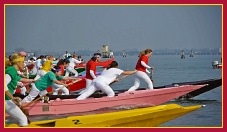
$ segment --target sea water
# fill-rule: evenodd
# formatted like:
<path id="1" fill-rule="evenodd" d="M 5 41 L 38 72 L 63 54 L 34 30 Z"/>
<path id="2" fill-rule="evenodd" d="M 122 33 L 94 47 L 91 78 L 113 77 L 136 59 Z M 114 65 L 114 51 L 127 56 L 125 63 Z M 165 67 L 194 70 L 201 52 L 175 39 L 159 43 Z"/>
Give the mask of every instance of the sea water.
<path id="1" fill-rule="evenodd" d="M 220 55 L 195 55 L 192 57 L 186 56 L 186 59 L 181 59 L 179 55 L 153 55 L 149 60 L 149 65 L 154 67 L 153 78 L 154 82 L 154 86 L 161 86 L 179 82 L 184 82 L 204 80 L 206 79 L 221 78 L 222 76 L 222 69 L 212 69 L 212 61 L 220 61 L 221 57 Z M 172 100 L 164 104 L 172 103 L 176 103 L 183 106 L 198 105 L 205 105 L 205 107 L 199 109 L 177 118 L 163 124 L 159 127 L 199 127 L 222 127 L 222 86 L 214 89 L 193 98 L 189 100 Z M 121 56 L 115 56 L 115 59 L 118 63 L 120 69 L 127 70 L 134 70 L 137 62 L 138 58 L 137 56 L 127 56 L 125 59 Z M 134 74 L 110 86 L 115 90 L 124 89 L 128 89 L 133 85 L 134 79 Z M 78 115 L 78 113 L 74 113 L 65 115 L 45 116 L 30 116 L 30 120 L 34 121 L 41 120 L 57 118 L 65 117 L 74 115 Z M 147 87 L 146 82 L 141 81 L 140 87 Z M 91 57 L 85 55 L 84 60 L 88 61 Z M 10 119 L 6 121 L 13 122 Z M 91 115 L 92 113 L 86 113 Z M 101 60 L 106 60 L 105 58 Z"/>
<path id="2" fill-rule="evenodd" d="M 212 62 L 216 60 L 217 61 L 221 62 L 221 55 L 200 55 L 192 57 L 186 56 L 186 58 L 182 59 L 177 55 L 153 55 L 149 60 L 149 65 L 154 67 L 153 76 L 154 86 L 160 86 L 180 82 L 198 81 L 201 80 L 217 78 L 222 78 L 222 69 L 212 69 Z M 162 127 L 171 126 L 182 126 L 180 127 L 187 126 L 189 127 L 194 126 L 203 126 L 208 127 L 215 126 L 222 127 L 222 86 L 221 86 L 202 94 L 195 97 L 190 100 L 172 100 L 166 103 L 176 103 L 184 106 L 196 105 L 200 104 L 206 106 L 175 119 L 161 125 Z M 119 67 L 125 70 L 130 69 L 134 69 L 137 62 L 137 56 L 128 56 L 125 58 L 119 57 L 115 57 L 117 62 L 119 63 Z M 113 89 L 127 89 L 133 85 L 134 76 L 133 75 L 121 81 L 112 86 Z M 147 87 L 146 83 L 142 81 L 140 87 Z"/>

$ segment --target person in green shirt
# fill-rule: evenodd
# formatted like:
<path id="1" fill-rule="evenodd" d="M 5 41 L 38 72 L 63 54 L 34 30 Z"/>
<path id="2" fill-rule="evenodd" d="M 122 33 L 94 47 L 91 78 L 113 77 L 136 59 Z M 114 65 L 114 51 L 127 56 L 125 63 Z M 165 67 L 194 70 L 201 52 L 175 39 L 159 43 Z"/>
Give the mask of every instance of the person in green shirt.
<path id="1" fill-rule="evenodd" d="M 66 84 L 58 80 L 74 80 L 78 81 L 82 79 L 77 78 L 67 77 L 60 76 L 62 75 L 61 70 L 62 69 L 58 66 L 54 66 L 56 67 L 52 68 L 50 72 L 48 72 L 42 77 L 34 83 L 32 84 L 32 88 L 28 96 L 25 97 L 22 101 L 22 103 L 28 103 L 30 102 L 38 95 L 42 96 L 47 94 L 47 93 L 46 89 L 51 86 L 54 84 L 52 83 L 60 84 L 58 85 L 63 85 L 64 87 L 68 87 L 68 84 Z"/>
<path id="2" fill-rule="evenodd" d="M 27 82 L 32 82 L 35 80 L 31 79 L 21 78 L 17 73 L 18 70 L 22 70 L 24 66 L 24 57 L 22 56 L 18 53 L 13 53 L 8 60 L 4 60 L 6 61 L 5 64 L 7 64 L 5 71 L 6 84 L 5 87 L 5 110 L 8 115 L 17 120 L 19 126 L 27 126 L 28 124 L 28 119 L 18 106 L 20 106 L 20 104 L 21 98 L 17 97 L 13 97 L 14 92 L 17 86 L 18 81 Z"/>

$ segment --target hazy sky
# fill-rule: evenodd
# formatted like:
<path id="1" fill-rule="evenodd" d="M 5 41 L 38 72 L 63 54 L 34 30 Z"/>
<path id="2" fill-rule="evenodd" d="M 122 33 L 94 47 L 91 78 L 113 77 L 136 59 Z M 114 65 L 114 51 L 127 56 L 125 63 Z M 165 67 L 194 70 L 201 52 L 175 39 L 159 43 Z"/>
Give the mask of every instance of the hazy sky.
<path id="1" fill-rule="evenodd" d="M 222 44 L 222 6 L 148 6 L 97 6 L 11 6 L 6 6 L 6 51 L 12 51 L 16 48 L 24 48 L 25 50 L 38 49 L 45 51 L 49 51 L 53 50 L 58 51 L 75 51 L 84 49 L 95 50 L 101 50 L 101 46 L 104 44 L 109 43 L 110 49 L 114 50 L 133 49 L 146 49 L 144 48 L 158 49 L 171 48 L 169 49 L 196 48 L 221 48 Z"/>

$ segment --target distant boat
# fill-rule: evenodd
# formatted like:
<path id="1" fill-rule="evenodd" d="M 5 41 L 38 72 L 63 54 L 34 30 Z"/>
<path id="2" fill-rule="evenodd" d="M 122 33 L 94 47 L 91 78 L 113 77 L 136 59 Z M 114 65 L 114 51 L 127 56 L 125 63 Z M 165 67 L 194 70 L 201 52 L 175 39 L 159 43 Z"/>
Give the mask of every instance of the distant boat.
<path id="1" fill-rule="evenodd" d="M 221 69 L 222 67 L 222 63 L 220 63 L 217 61 L 213 61 L 212 64 L 213 69 Z"/>
<path id="2" fill-rule="evenodd" d="M 109 58 L 110 56 L 110 52 L 108 48 L 109 48 L 108 45 L 103 45 L 102 48 L 102 58 Z"/>
<path id="3" fill-rule="evenodd" d="M 192 49 L 190 52 L 190 56 L 188 57 L 193 57 L 194 55 Z"/>
<path id="4" fill-rule="evenodd" d="M 122 53 L 124 59 L 125 56 L 126 58 L 126 53 L 124 49 L 123 51 L 123 55 Z"/>
<path id="5" fill-rule="evenodd" d="M 183 49 L 181 52 L 181 59 L 185 59 L 185 54 Z"/>

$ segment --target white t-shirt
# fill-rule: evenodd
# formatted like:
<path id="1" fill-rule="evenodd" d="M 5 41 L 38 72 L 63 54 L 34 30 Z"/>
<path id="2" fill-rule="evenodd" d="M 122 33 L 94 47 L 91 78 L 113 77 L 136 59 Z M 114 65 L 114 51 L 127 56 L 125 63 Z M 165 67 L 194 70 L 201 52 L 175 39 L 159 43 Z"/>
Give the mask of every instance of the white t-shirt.
<path id="1" fill-rule="evenodd" d="M 41 61 L 43 60 L 39 59 L 35 62 L 36 68 L 36 69 L 40 70 L 38 69 L 42 68 L 42 66 Z"/>
<path id="2" fill-rule="evenodd" d="M 123 72 L 123 70 L 116 68 L 109 68 L 111 69 L 106 70 L 108 69 L 104 69 L 102 73 L 98 77 L 93 80 L 95 82 L 99 82 L 102 81 L 100 82 L 104 81 L 106 84 L 110 85 L 109 84 L 114 81 L 117 77 L 118 76 Z"/>
<path id="3" fill-rule="evenodd" d="M 65 55 L 64 53 L 63 58 L 67 58 L 71 55 L 68 53 L 66 54 Z"/>
<path id="4" fill-rule="evenodd" d="M 83 61 L 80 61 L 74 58 L 71 58 L 70 61 L 69 66 L 73 68 L 74 68 L 75 64 L 79 64 Z"/>

